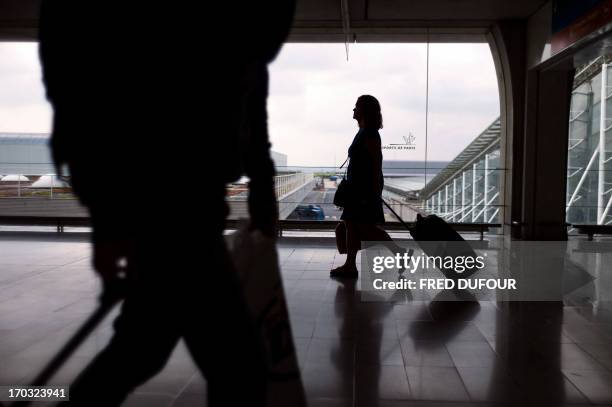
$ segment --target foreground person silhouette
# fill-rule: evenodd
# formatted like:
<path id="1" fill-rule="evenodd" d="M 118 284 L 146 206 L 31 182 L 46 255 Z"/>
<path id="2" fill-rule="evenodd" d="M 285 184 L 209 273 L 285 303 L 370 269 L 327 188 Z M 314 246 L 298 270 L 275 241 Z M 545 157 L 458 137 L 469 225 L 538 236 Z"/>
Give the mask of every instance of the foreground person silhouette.
<path id="1" fill-rule="evenodd" d="M 356 263 L 357 252 L 361 249 L 361 242 L 385 242 L 386 246 L 394 253 L 405 251 L 392 240 L 388 233 L 377 225 L 385 223 L 382 199 L 382 194 L 384 183 L 382 168 L 381 140 L 378 130 L 382 128 L 382 117 L 380 104 L 376 98 L 370 95 L 362 95 L 358 99 L 353 110 L 353 117 L 359 125 L 359 130 L 348 151 L 349 161 L 346 175 L 350 188 L 350 200 L 344 208 L 341 217 L 344 229 L 341 233 L 337 233 L 337 239 L 345 236 L 345 241 L 338 246 L 346 246 L 347 255 L 345 263 L 329 272 L 331 277 L 350 278 L 356 278 L 358 274 Z"/>
<path id="2" fill-rule="evenodd" d="M 287 35 L 292 19 L 294 2 L 282 0 L 253 4 L 246 2 L 206 6 L 206 16 L 194 4 L 175 7 L 166 3 L 113 3 L 93 1 L 47 0 L 42 5 L 40 32 L 40 52 L 47 95 L 54 109 L 52 152 L 58 170 L 68 170 L 75 193 L 90 212 L 93 229 L 94 267 L 105 282 L 118 278 L 121 263 L 126 262 L 127 293 L 111 340 L 71 386 L 69 406 L 119 406 L 132 390 L 162 370 L 178 341 L 183 338 L 194 360 L 207 381 L 209 406 L 264 406 L 266 377 L 263 350 L 247 313 L 244 297 L 222 236 L 226 214 L 225 184 L 245 173 L 250 177 L 249 209 L 252 227 L 274 237 L 277 212 L 273 183 L 274 169 L 270 156 L 266 122 L 267 64 L 274 58 Z M 210 24 L 211 20 L 226 21 L 232 28 L 222 30 Z"/>

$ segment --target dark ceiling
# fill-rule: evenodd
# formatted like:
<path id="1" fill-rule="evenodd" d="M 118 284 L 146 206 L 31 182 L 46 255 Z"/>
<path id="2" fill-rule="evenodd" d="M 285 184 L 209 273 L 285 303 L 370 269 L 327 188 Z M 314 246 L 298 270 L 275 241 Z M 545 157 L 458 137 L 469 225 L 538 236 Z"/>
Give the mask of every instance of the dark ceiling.
<path id="1" fill-rule="evenodd" d="M 372 40 L 402 40 L 401 36 L 394 38 L 396 34 L 404 32 L 414 34 L 424 27 L 441 30 L 451 36 L 463 32 L 469 34 L 482 34 L 482 28 L 497 20 L 527 18 L 545 4 L 548 0 L 298 0 L 292 40 L 343 41 L 347 24 L 351 34 Z M 0 0 L 0 39 L 9 39 L 13 38 L 34 39 L 36 35 L 37 19 L 40 0 Z M 204 23 L 211 16 L 203 16 Z M 412 33 L 409 29 L 418 29 Z"/>
<path id="2" fill-rule="evenodd" d="M 428 40 L 445 42 L 484 41 L 484 36 L 493 22 L 500 20 L 515 19 L 526 19 L 543 7 L 549 0 L 356 0 L 298 0 L 293 32 L 290 40 L 307 42 L 314 41 L 337 41 L 354 40 L 363 42 L 372 41 L 392 42 L 397 41 L 423 42 Z"/>
<path id="3" fill-rule="evenodd" d="M 347 0 L 348 10 L 352 21 L 403 20 L 413 21 L 418 20 L 485 20 L 516 19 L 527 18 L 545 4 L 548 0 Z M 296 15 L 296 22 L 334 21 L 341 21 L 341 0 L 298 0 Z"/>

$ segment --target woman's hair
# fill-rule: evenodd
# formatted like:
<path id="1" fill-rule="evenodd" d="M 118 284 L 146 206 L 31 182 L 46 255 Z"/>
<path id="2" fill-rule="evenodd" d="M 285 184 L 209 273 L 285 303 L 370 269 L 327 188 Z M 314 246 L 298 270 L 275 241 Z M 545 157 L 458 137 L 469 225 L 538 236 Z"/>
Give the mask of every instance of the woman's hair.
<path id="1" fill-rule="evenodd" d="M 363 116 L 364 123 L 366 127 L 381 129 L 383 128 L 383 121 L 382 117 L 380 104 L 378 100 L 373 96 L 369 95 L 363 95 L 358 98 L 357 103 L 360 105 Z"/>

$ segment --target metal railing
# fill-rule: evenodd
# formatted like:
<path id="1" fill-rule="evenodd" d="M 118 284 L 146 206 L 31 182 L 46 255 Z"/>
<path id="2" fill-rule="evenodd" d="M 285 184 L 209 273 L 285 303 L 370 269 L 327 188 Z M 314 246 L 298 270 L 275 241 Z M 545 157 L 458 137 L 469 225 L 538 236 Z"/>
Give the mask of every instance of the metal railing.
<path id="1" fill-rule="evenodd" d="M 289 174 L 279 175 L 275 176 L 275 190 L 277 199 L 281 199 L 296 189 L 308 183 L 313 180 L 313 174 L 309 173 L 295 173 Z"/>
<path id="2" fill-rule="evenodd" d="M 36 198 L 59 199 L 76 199 L 71 187 L 69 177 L 61 177 L 54 174 L 39 175 L 25 174 L 9 174 L 0 180 L 0 198 Z M 313 178 L 313 174 L 301 173 L 279 175 L 274 177 L 274 184 L 276 196 L 280 199 L 300 187 L 310 182 Z M 246 185 L 240 190 L 246 192 L 247 188 Z"/>

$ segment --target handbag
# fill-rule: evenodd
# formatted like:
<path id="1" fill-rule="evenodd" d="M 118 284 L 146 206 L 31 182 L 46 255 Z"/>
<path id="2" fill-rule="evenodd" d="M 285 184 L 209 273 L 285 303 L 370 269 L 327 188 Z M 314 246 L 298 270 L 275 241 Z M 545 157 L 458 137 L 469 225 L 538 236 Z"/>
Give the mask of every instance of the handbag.
<path id="1" fill-rule="evenodd" d="M 334 195 L 333 201 L 334 205 L 345 208 L 351 200 L 351 189 L 349 181 L 346 177 L 346 169 L 343 178 L 338 186 Z M 342 168 L 347 162 L 349 160 L 348 156 L 345 162 L 338 168 Z"/>

